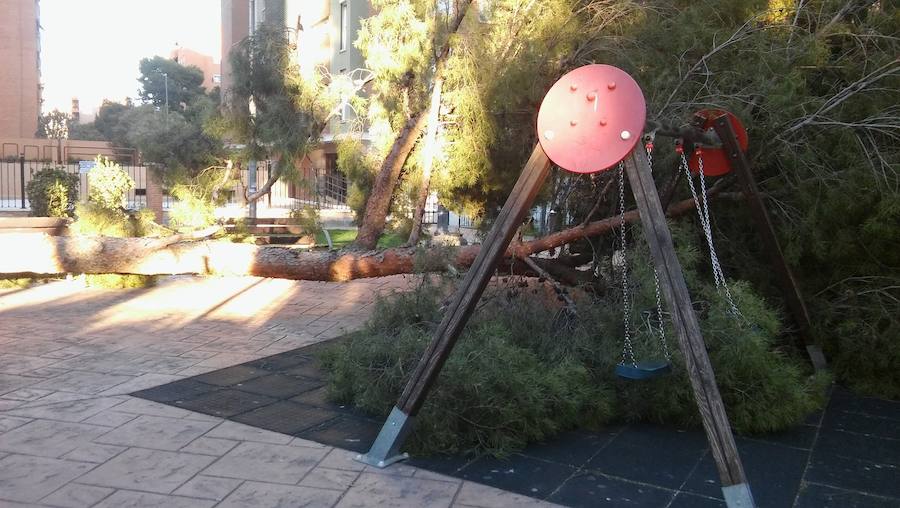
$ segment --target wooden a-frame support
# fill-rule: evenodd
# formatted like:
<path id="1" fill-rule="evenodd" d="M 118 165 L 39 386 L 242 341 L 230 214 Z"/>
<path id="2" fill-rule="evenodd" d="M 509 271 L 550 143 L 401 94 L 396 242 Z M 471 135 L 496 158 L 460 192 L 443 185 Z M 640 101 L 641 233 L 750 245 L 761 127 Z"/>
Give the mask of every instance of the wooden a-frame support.
<path id="1" fill-rule="evenodd" d="M 747 508 L 755 506 L 696 317 L 651 172 L 649 160 L 640 144 L 625 160 L 625 168 L 637 205 L 654 263 L 684 358 L 695 399 L 719 474 L 726 503 L 731 508 Z M 455 294 L 418 365 L 368 453 L 357 456 L 357 460 L 378 467 L 385 467 L 409 456 L 399 450 L 412 428 L 414 419 L 479 300 L 495 269 L 550 171 L 551 163 L 541 146 L 537 144 L 474 262 Z"/>
<path id="2" fill-rule="evenodd" d="M 748 161 L 740 146 L 736 135 L 731 123 L 726 115 L 721 115 L 713 121 L 713 127 L 721 142 L 744 193 L 752 219 L 765 248 L 769 254 L 771 263 L 775 271 L 776 278 L 782 290 L 789 310 L 798 328 L 798 334 L 803 342 L 809 359 L 815 370 L 820 371 L 827 369 L 827 361 L 820 347 L 815 342 L 812 336 L 810 318 L 796 280 L 785 259 L 769 215 L 760 195 Z"/>

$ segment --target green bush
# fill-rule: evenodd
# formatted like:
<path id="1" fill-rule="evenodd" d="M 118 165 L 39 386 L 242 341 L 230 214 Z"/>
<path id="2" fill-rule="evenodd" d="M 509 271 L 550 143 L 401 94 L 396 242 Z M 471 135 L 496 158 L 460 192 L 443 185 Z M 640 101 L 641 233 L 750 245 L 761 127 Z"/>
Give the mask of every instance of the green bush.
<path id="1" fill-rule="evenodd" d="M 22 289 L 27 288 L 34 281 L 30 278 L 14 278 L 8 279 L 4 278 L 0 278 L 0 289 Z"/>
<path id="2" fill-rule="evenodd" d="M 239 218 L 234 221 L 234 225 L 227 234 L 223 235 L 223 238 L 234 243 L 243 243 L 254 244 L 257 238 L 251 232 L 250 227 L 246 218 Z"/>
<path id="3" fill-rule="evenodd" d="M 830 360 L 830 367 L 839 381 L 864 394 L 896 400 L 900 399 L 900 326 L 900 286 L 897 279 L 889 276 L 848 278 L 814 300 L 813 310 L 817 316 L 823 316 L 815 325 L 818 337 L 825 337 L 824 348 Z"/>
<path id="4" fill-rule="evenodd" d="M 135 187 L 134 181 L 128 173 L 121 168 L 118 164 L 98 155 L 95 161 L 95 165 L 88 173 L 88 200 L 105 209 L 113 210 L 126 207 L 127 202 L 127 192 Z"/>
<path id="5" fill-rule="evenodd" d="M 67 217 L 71 215 L 78 198 L 79 176 L 68 172 L 63 168 L 46 167 L 32 175 L 32 179 L 26 184 L 26 191 L 31 208 L 31 215 L 39 217 Z"/>
<path id="6" fill-rule="evenodd" d="M 304 233 L 313 236 L 319 235 L 323 230 L 319 212 L 315 207 L 308 205 L 298 206 L 294 206 L 289 212 L 289 217 L 297 221 Z"/>

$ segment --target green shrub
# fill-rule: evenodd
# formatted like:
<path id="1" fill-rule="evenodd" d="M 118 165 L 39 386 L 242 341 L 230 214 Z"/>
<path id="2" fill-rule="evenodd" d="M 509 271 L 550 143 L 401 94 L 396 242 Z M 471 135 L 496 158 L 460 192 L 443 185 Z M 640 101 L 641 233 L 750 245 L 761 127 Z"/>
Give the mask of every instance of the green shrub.
<path id="1" fill-rule="evenodd" d="M 128 215 L 121 209 L 112 209 L 106 208 L 94 202 L 80 203 L 76 206 L 75 214 L 78 219 L 70 226 L 70 230 L 77 235 L 94 236 L 106 236 L 122 238 L 136 236 Z"/>
<path id="2" fill-rule="evenodd" d="M 256 237 L 251 232 L 248 224 L 246 218 L 237 218 L 235 221 L 233 226 L 227 234 L 225 234 L 223 238 L 234 243 L 247 243 L 252 244 L 256 242 Z"/>
<path id="3" fill-rule="evenodd" d="M 32 175 L 32 179 L 26 184 L 26 191 L 31 208 L 31 215 L 41 217 L 67 217 L 71 215 L 78 198 L 79 176 L 68 172 L 63 168 L 46 167 Z"/>
<path id="4" fill-rule="evenodd" d="M 319 212 L 314 206 L 307 205 L 293 207 L 289 212 L 289 217 L 297 222 L 305 234 L 313 236 L 319 235 L 323 230 Z"/>
<path id="5" fill-rule="evenodd" d="M 95 165 L 88 173 L 88 200 L 105 209 L 113 210 L 126 207 L 127 202 L 127 192 L 135 187 L 134 181 L 128 173 L 121 168 L 118 164 L 98 155 L 95 161 Z"/>
<path id="6" fill-rule="evenodd" d="M 900 322 L 900 281 L 890 276 L 850 278 L 831 288 L 824 294 L 815 299 L 814 310 L 817 316 L 824 316 L 815 324 L 816 336 L 825 338 L 824 349 L 830 360 L 830 367 L 839 381 L 864 394 L 898 400 L 900 395 Z"/>

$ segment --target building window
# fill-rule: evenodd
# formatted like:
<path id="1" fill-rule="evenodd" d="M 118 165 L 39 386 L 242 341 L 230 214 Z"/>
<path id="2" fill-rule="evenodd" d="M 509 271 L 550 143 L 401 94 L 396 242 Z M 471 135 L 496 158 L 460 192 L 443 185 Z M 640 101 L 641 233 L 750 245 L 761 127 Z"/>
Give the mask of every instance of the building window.
<path id="1" fill-rule="evenodd" d="M 348 6 L 346 1 L 340 2 L 340 51 L 344 51 L 347 49 L 348 29 Z"/>

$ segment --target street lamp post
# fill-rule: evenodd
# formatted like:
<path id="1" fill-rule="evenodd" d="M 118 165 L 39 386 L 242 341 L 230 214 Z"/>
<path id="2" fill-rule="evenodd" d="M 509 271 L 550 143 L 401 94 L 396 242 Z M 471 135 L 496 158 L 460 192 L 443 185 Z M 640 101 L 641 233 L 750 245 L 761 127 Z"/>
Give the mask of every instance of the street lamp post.
<path id="1" fill-rule="evenodd" d="M 165 100 L 165 118 L 167 123 L 169 108 L 168 84 L 168 77 L 167 73 L 163 73 L 164 78 Z"/>
<path id="2" fill-rule="evenodd" d="M 257 167 L 258 163 L 256 159 L 251 159 L 248 163 L 248 192 L 252 195 L 257 192 Z M 249 5 L 249 35 L 253 37 L 256 27 L 256 0 L 250 0 Z M 256 225 L 257 213 L 257 204 L 256 200 L 252 200 L 248 205 L 248 213 L 251 225 Z M 252 95 L 251 95 L 249 102 L 250 117 L 254 119 L 256 110 Z M 250 55 L 252 59 L 252 49 Z"/>

